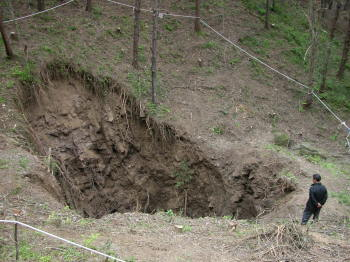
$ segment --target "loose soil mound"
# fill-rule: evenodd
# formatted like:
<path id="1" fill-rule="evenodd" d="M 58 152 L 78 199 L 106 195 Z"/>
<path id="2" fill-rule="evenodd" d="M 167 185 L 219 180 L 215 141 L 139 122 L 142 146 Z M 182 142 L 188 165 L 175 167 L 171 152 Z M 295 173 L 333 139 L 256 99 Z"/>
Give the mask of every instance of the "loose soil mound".
<path id="1" fill-rule="evenodd" d="M 234 215 L 241 218 L 255 217 L 261 210 L 271 207 L 275 199 L 293 190 L 294 186 L 287 180 L 277 176 L 284 166 L 280 163 L 259 158 L 250 152 L 234 154 L 230 167 L 233 171 L 228 175 L 222 173 L 220 169 L 206 157 L 196 144 L 185 137 L 177 135 L 173 128 L 167 125 L 157 123 L 148 117 L 140 117 L 140 112 L 125 94 L 124 92 L 116 90 L 97 94 L 86 88 L 84 81 L 68 77 L 68 79 L 51 79 L 45 88 L 35 90 L 36 99 L 26 103 L 25 110 L 36 137 L 36 143 L 57 162 L 56 169 L 56 175 L 63 189 L 67 203 L 79 210 L 86 216 L 99 218 L 108 213 L 132 211 L 153 212 L 159 209 L 181 211 L 192 217 L 212 215 Z"/>

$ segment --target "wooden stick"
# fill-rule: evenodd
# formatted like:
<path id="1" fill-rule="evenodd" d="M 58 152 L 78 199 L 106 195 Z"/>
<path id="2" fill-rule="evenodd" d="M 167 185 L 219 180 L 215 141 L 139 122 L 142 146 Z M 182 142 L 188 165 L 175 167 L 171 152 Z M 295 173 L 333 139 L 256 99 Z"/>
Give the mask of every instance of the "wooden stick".
<path id="1" fill-rule="evenodd" d="M 133 47 L 133 59 L 132 64 L 135 69 L 139 69 L 138 56 L 139 43 L 140 25 L 140 15 L 141 9 L 140 11 L 141 5 L 141 0 L 135 0 L 134 19 L 134 28 Z"/>
<path id="2" fill-rule="evenodd" d="M 16 252 L 16 261 L 20 260 L 19 259 L 19 252 L 18 237 L 18 224 L 16 224 L 18 223 L 14 224 L 14 237 Z M 15 220 L 17 221 L 17 216 L 15 216 Z"/>
<path id="3" fill-rule="evenodd" d="M 199 32 L 201 31 L 200 20 L 200 0 L 196 0 L 195 3 L 196 7 L 195 11 L 195 15 L 197 18 L 195 20 L 195 32 Z"/>
<path id="4" fill-rule="evenodd" d="M 157 39 L 158 27 L 159 5 L 158 0 L 153 0 L 154 1 L 153 16 L 153 22 L 152 41 L 152 103 L 155 104 L 156 102 L 156 97 L 157 77 Z"/>
<path id="5" fill-rule="evenodd" d="M 187 198 L 188 194 L 187 196 L 187 190 L 185 190 L 185 197 L 184 212 L 184 216 L 187 216 Z"/>

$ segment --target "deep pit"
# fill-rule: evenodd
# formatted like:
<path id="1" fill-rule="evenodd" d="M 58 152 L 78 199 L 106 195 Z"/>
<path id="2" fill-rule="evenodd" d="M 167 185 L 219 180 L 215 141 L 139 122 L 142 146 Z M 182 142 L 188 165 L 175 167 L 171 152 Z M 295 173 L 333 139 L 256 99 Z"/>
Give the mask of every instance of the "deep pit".
<path id="1" fill-rule="evenodd" d="M 242 219 L 256 216 L 261 209 L 270 208 L 276 199 L 293 190 L 293 186 L 277 175 L 284 167 L 277 163 L 265 165 L 263 160 L 238 152 L 224 172 L 201 151 L 196 143 L 185 137 L 178 135 L 170 125 L 160 124 L 140 112 L 138 103 L 129 98 L 121 89 L 109 82 L 110 88 L 102 94 L 91 88 L 91 80 L 88 85 L 83 77 L 71 73 L 65 77 L 49 74 L 46 85 L 33 91 L 32 98 L 24 103 L 24 110 L 34 133 L 35 141 L 45 154 L 56 160 L 57 166 L 55 174 L 64 194 L 65 202 L 86 216 L 99 218 L 106 214 L 117 212 L 139 211 L 148 213 L 170 209 L 194 217 L 213 215 L 235 215 Z"/>

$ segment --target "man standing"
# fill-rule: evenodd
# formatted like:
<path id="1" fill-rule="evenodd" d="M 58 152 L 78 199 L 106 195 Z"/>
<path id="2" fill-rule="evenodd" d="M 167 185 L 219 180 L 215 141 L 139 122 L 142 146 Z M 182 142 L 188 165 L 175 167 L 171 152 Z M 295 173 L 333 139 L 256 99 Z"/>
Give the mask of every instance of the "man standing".
<path id="1" fill-rule="evenodd" d="M 314 174 L 313 177 L 313 183 L 310 188 L 309 193 L 309 198 L 306 204 L 302 219 L 302 225 L 306 225 L 311 216 L 313 215 L 313 218 L 314 222 L 317 222 L 319 217 L 320 211 L 322 207 L 326 202 L 328 197 L 327 190 L 325 186 L 321 184 L 321 176 L 318 174 Z"/>

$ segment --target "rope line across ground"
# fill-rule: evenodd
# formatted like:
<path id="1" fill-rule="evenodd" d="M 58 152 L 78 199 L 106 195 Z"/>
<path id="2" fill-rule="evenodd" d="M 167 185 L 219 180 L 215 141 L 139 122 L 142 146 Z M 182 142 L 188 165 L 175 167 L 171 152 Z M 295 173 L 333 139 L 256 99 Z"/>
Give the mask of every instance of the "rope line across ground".
<path id="1" fill-rule="evenodd" d="M 202 24 L 211 30 L 223 39 L 245 54 L 252 59 L 258 62 L 272 71 L 276 73 L 290 81 L 293 82 L 303 88 L 308 90 L 312 90 L 311 93 L 348 131 L 348 135 L 346 137 L 347 144 L 350 149 L 350 143 L 349 139 L 350 133 L 350 127 L 317 95 L 310 87 L 287 75 L 283 73 L 264 62 L 241 47 L 232 41 L 216 30 L 205 21 L 199 17 L 188 15 L 184 15 L 160 12 L 158 17 L 162 18 L 165 16 L 181 17 L 184 18 L 199 19 Z M 15 21 L 21 20 L 27 18 L 50 11 L 63 6 L 71 3 L 76 0 L 70 0 L 70 1 L 42 11 L 25 16 L 17 18 L 11 20 L 3 21 L 3 23 L 9 23 Z M 107 1 L 119 5 L 131 8 L 135 11 L 135 6 L 115 1 L 111 0 L 106 0 Z M 150 9 L 141 9 L 139 10 L 146 12 L 154 12 Z"/>
<path id="2" fill-rule="evenodd" d="M 96 250 L 86 247 L 76 243 L 63 238 L 57 236 L 47 232 L 34 227 L 18 221 L 10 220 L 0 220 L 0 223 L 13 224 L 17 224 L 30 229 L 32 230 L 48 236 L 77 247 L 88 251 L 104 257 L 107 258 L 112 259 L 119 262 L 127 262 L 125 261 L 112 256 L 108 255 Z"/>
<path id="3" fill-rule="evenodd" d="M 32 14 L 17 18 L 5 21 L 2 22 L 4 23 L 8 23 L 16 21 L 25 19 L 26 18 L 32 17 L 40 14 L 45 13 L 47 12 L 55 9 L 66 5 L 71 3 L 76 0 L 71 0 L 67 2 L 53 7 L 42 11 L 38 12 Z"/>

